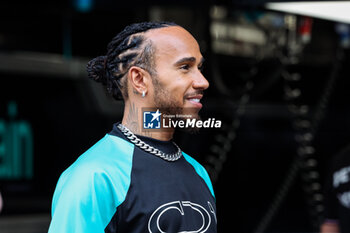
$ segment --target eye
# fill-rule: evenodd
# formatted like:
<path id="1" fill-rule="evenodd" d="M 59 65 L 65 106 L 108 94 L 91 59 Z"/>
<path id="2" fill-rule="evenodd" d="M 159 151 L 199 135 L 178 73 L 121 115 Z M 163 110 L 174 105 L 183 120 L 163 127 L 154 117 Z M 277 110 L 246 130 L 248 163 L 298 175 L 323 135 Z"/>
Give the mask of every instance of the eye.
<path id="1" fill-rule="evenodd" d="M 183 64 L 185 65 L 181 65 L 180 68 L 181 69 L 185 70 L 189 70 L 190 68 L 191 67 L 187 64 Z"/>
<path id="2" fill-rule="evenodd" d="M 198 67 L 198 71 L 199 69 L 201 73 L 202 71 L 203 73 L 204 65 L 199 65 Z"/>

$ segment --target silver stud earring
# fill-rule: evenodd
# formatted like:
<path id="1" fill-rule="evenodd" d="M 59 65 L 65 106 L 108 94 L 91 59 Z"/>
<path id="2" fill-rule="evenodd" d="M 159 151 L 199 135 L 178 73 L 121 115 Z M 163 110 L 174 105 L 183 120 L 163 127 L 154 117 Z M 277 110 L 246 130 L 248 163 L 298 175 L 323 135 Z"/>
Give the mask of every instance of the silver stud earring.
<path id="1" fill-rule="evenodd" d="M 145 95 L 145 91 L 142 91 L 142 98 L 144 98 L 146 94 Z"/>

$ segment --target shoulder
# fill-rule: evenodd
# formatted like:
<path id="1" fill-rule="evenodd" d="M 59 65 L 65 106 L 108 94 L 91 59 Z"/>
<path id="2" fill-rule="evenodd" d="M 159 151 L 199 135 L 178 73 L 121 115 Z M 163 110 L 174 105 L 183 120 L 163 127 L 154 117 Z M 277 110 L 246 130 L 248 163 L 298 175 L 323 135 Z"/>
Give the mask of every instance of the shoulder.
<path id="1" fill-rule="evenodd" d="M 81 180 L 82 178 L 102 173 L 114 172 L 121 169 L 126 169 L 127 167 L 132 165 L 133 148 L 135 147 L 130 143 L 118 137 L 109 135 L 107 134 L 100 140 L 94 145 L 81 155 L 78 158 L 67 170 L 65 170 L 62 176 L 79 176 Z"/>
<path id="2" fill-rule="evenodd" d="M 130 186 L 133 154 L 134 149 L 133 145 L 122 139 L 111 135 L 107 135 L 98 142 L 83 154 L 66 170 L 62 173 L 55 190 L 52 203 L 52 219 L 49 232 L 82 232 L 86 233 L 99 232 L 103 231 L 115 213 L 116 209 L 125 199 Z"/>
<path id="3" fill-rule="evenodd" d="M 83 199 L 88 198 L 93 193 L 102 196 L 108 195 L 111 196 L 112 190 L 117 190 L 125 195 L 129 187 L 132 165 L 133 149 L 133 145 L 118 137 L 112 136 L 108 134 L 99 141 L 84 153 L 67 169 L 62 173 L 55 190 L 54 200 L 63 197 L 67 194 L 67 198 L 74 198 Z M 120 198 L 115 197 L 120 200 Z"/>
<path id="4" fill-rule="evenodd" d="M 183 157 L 184 157 L 188 163 L 192 165 L 198 175 L 204 180 L 208 187 L 210 191 L 213 196 L 214 197 L 215 197 L 213 187 L 209 176 L 205 168 L 197 161 L 193 158 L 187 154 L 183 152 Z"/>

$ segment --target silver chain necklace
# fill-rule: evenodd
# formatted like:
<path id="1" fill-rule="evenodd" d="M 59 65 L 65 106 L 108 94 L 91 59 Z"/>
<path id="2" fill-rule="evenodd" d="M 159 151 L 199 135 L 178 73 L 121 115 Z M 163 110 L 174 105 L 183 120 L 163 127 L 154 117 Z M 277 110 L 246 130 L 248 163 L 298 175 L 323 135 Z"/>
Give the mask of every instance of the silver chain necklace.
<path id="1" fill-rule="evenodd" d="M 118 124 L 117 126 L 121 131 L 130 141 L 131 142 L 143 150 L 159 157 L 167 161 L 175 161 L 181 158 L 182 154 L 182 152 L 180 148 L 173 142 L 173 143 L 176 147 L 178 151 L 176 153 L 172 154 L 167 154 L 159 150 L 144 142 L 131 132 L 128 128 L 121 124 Z"/>

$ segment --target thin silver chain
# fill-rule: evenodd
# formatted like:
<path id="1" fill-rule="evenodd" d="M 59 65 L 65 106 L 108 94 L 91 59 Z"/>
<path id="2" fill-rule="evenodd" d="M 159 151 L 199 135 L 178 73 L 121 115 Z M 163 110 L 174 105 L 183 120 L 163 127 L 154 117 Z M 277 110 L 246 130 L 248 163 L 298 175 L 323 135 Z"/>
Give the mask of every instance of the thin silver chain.
<path id="1" fill-rule="evenodd" d="M 177 160 L 181 158 L 182 154 L 182 152 L 180 148 L 173 142 L 173 143 L 176 147 L 178 151 L 176 153 L 172 154 L 167 154 L 163 152 L 156 148 L 155 148 L 144 142 L 131 132 L 128 128 L 121 124 L 118 124 L 117 126 L 126 137 L 134 144 L 138 147 L 145 151 L 157 156 L 167 161 L 171 161 L 172 162 Z"/>

